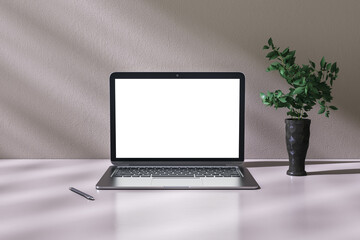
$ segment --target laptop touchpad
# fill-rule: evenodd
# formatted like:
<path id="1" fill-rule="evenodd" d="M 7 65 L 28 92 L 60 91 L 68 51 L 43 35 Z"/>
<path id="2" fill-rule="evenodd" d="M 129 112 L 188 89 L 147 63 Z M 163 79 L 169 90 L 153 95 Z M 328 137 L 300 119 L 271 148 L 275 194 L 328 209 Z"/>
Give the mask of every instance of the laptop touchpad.
<path id="1" fill-rule="evenodd" d="M 151 185 L 154 186 L 196 186 L 203 186 L 203 184 L 202 179 L 198 178 L 180 178 L 168 177 L 170 178 L 164 177 L 157 178 L 153 177 L 152 180 Z"/>

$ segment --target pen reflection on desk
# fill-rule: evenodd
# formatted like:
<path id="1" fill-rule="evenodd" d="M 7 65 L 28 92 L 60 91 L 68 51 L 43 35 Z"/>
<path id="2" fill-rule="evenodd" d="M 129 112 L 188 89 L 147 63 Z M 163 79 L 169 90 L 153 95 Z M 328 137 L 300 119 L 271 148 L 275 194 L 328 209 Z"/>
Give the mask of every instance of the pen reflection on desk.
<path id="1" fill-rule="evenodd" d="M 85 198 L 89 200 L 95 201 L 94 200 L 96 199 L 90 195 L 87 194 L 75 188 L 71 187 L 70 186 L 69 190 L 76 193 Z"/>

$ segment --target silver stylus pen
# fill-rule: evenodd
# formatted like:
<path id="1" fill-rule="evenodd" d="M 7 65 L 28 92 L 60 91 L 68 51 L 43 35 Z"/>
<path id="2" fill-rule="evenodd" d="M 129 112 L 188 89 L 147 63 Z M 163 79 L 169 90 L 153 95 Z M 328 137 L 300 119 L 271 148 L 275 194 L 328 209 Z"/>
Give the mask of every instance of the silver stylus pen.
<path id="1" fill-rule="evenodd" d="M 84 197 L 89 200 L 93 200 L 92 201 L 96 199 L 90 195 L 87 194 L 75 188 L 71 187 L 70 186 L 69 190 L 74 192 Z"/>

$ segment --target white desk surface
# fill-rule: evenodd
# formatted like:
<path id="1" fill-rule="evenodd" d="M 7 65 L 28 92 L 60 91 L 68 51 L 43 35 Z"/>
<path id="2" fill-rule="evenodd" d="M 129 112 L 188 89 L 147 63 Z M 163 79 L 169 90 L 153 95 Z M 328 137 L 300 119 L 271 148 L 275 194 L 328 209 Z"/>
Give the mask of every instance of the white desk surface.
<path id="1" fill-rule="evenodd" d="M 231 190 L 157 190 L 97 191 L 94 186 L 110 164 L 110 160 L 67 160 L 0 160 L 0 240 L 24 239 L 31 240 L 99 239 L 104 240 L 154 239 L 174 240 L 183 239 L 210 240 L 214 239 L 225 240 L 289 239 L 294 240 L 360 240 L 360 160 L 308 160 L 306 169 L 310 175 L 303 177 L 291 177 L 286 175 L 287 165 L 286 160 L 246 160 L 246 165 L 260 185 L 262 189 L 241 191 Z M 68 190 L 71 185 L 94 196 L 97 200 L 89 201 Z"/>

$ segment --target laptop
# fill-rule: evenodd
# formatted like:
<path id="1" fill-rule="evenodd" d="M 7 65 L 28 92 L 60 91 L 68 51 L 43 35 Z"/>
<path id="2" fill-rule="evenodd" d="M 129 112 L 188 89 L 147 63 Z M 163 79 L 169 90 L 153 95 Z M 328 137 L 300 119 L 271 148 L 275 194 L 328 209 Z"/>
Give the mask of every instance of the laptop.
<path id="1" fill-rule="evenodd" d="M 258 189 L 259 186 L 247 168 L 243 167 L 244 157 L 244 121 L 245 79 L 244 74 L 237 72 L 181 72 L 177 73 L 167 72 L 144 72 L 140 73 L 126 72 L 117 72 L 110 75 L 110 115 L 111 165 L 95 186 L 98 190 L 113 189 Z"/>

